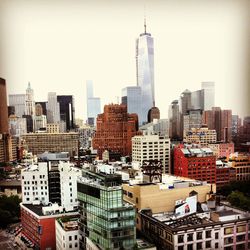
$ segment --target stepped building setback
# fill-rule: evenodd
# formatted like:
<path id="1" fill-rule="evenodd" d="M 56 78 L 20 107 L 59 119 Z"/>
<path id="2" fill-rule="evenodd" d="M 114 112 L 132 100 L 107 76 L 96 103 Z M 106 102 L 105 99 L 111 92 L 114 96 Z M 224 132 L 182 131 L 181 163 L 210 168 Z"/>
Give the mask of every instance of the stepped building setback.
<path id="1" fill-rule="evenodd" d="M 93 138 L 93 148 L 97 150 L 99 158 L 102 158 L 102 153 L 106 150 L 110 151 L 114 153 L 118 153 L 123 156 L 131 155 L 132 149 L 132 145 L 131 138 L 137 134 L 138 126 L 138 116 L 135 114 L 127 114 L 127 106 L 122 104 L 120 105 L 116 104 L 104 105 L 104 113 L 98 115 L 97 119 L 96 132 Z"/>

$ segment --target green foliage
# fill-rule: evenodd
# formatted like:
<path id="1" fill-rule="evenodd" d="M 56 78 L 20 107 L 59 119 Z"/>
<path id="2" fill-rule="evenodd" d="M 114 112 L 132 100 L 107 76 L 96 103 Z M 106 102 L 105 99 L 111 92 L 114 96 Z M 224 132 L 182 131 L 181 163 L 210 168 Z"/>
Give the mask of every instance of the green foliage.
<path id="1" fill-rule="evenodd" d="M 232 205 L 240 208 L 245 210 L 249 210 L 250 208 L 250 198 L 245 196 L 242 192 L 237 191 L 233 191 L 230 195 L 228 195 L 227 199 Z"/>
<path id="2" fill-rule="evenodd" d="M 17 195 L 8 197 L 5 195 L 4 195 L 0 197 L 0 228 L 4 228 L 9 224 L 18 221 L 20 216 L 20 209 L 19 205 L 21 201 Z"/>
<path id="3" fill-rule="evenodd" d="M 226 196 L 230 195 L 233 191 L 237 191 L 241 192 L 247 196 L 250 197 L 250 192 L 249 188 L 250 184 L 250 181 L 234 181 L 229 184 L 222 187 L 221 188 L 218 192 L 220 194 Z"/>

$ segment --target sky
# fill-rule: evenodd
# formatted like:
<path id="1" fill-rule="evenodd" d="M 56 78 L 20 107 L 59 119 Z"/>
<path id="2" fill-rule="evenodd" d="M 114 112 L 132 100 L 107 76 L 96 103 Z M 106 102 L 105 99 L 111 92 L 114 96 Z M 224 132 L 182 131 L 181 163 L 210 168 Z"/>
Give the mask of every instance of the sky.
<path id="1" fill-rule="evenodd" d="M 94 85 L 94 95 L 101 98 L 102 106 L 120 100 L 122 87 L 136 86 L 135 40 L 144 30 L 143 24 L 145 14 L 147 22 L 147 30 L 154 37 L 155 89 L 156 106 L 160 108 L 161 118 L 167 118 L 169 105 L 173 100 L 178 99 L 181 93 L 186 89 L 193 91 L 200 89 L 202 81 L 215 81 L 215 105 L 225 109 L 232 109 L 233 113 L 242 116 L 250 115 L 250 73 L 249 68 L 250 50 L 249 46 L 250 4 L 250 0 L 163 0 L 145 1 L 119 0 L 59 0 L 0 0 L 0 77 L 5 78 L 7 83 L 7 94 L 24 94 L 29 81 L 34 91 L 36 101 L 47 101 L 47 93 L 53 91 L 60 95 L 75 95 L 76 117 L 86 119 L 86 80 L 92 80 Z"/>

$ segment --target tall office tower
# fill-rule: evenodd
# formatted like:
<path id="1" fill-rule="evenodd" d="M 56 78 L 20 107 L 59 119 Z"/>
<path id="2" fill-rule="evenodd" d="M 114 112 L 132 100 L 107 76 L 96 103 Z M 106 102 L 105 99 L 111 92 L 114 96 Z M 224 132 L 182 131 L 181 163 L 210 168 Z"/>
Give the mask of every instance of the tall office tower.
<path id="1" fill-rule="evenodd" d="M 21 137 L 20 136 L 27 133 L 27 122 L 26 118 L 17 117 L 16 115 L 10 115 L 8 121 L 9 119 L 9 124 L 10 134 L 13 136 Z"/>
<path id="2" fill-rule="evenodd" d="M 9 132 L 8 121 L 8 112 L 7 101 L 6 84 L 5 80 L 2 78 L 0 78 L 0 134 L 8 133 Z"/>
<path id="3" fill-rule="evenodd" d="M 155 119 L 159 120 L 160 118 L 160 111 L 158 107 L 152 107 L 148 112 L 148 123 L 153 122 L 154 118 Z"/>
<path id="4" fill-rule="evenodd" d="M 59 104 L 60 110 L 60 120 L 65 122 L 66 124 L 66 130 L 71 130 L 75 128 L 75 110 L 74 97 L 71 95 L 60 95 L 56 97 Z"/>
<path id="5" fill-rule="evenodd" d="M 28 88 L 26 90 L 25 107 L 25 114 L 27 115 L 34 116 L 35 114 L 35 107 L 34 96 L 34 92 L 32 88 L 31 87 L 30 83 L 28 83 Z"/>
<path id="6" fill-rule="evenodd" d="M 213 109 L 211 108 L 215 106 L 215 95 L 214 82 L 202 82 L 201 85 L 201 90 L 198 90 L 191 93 L 191 108 L 194 109 L 208 110 Z"/>
<path id="7" fill-rule="evenodd" d="M 131 155 L 131 151 L 132 147 L 131 138 L 136 135 L 138 128 L 138 118 L 136 114 L 127 114 L 127 106 L 122 104 L 120 105 L 116 104 L 104 105 L 104 113 L 98 115 L 97 120 L 96 132 L 93 138 L 93 148 L 98 150 L 98 157 L 102 158 L 102 154 L 106 149 L 114 153 L 118 153 L 124 156 Z"/>
<path id="8" fill-rule="evenodd" d="M 232 138 L 232 111 L 230 110 L 223 110 L 222 111 L 220 107 L 213 107 L 212 110 L 207 110 L 203 112 L 203 124 L 207 124 L 208 128 L 211 129 L 215 129 L 217 133 L 217 140 L 220 141 L 227 142 L 231 142 Z"/>
<path id="9" fill-rule="evenodd" d="M 26 110 L 25 105 L 26 95 L 24 94 L 11 94 L 13 95 L 9 95 L 9 106 L 14 106 L 15 108 L 15 115 L 19 117 L 23 117 L 21 116 L 25 115 Z"/>
<path id="10" fill-rule="evenodd" d="M 191 92 L 187 89 L 183 92 L 182 93 L 180 97 L 180 112 L 183 116 L 184 115 L 188 114 L 188 112 L 191 108 Z"/>
<path id="11" fill-rule="evenodd" d="M 154 78 L 154 43 L 153 38 L 150 33 L 147 33 L 146 28 L 146 22 L 144 22 L 144 33 L 140 34 L 139 38 L 137 38 L 136 43 L 136 59 L 137 81 L 137 86 L 141 87 L 142 99 L 141 106 L 142 104 L 142 111 L 139 115 L 139 119 L 141 125 L 147 122 L 147 116 L 148 112 L 151 108 L 155 106 L 155 101 Z"/>
<path id="12" fill-rule="evenodd" d="M 214 82 L 202 82 L 201 85 L 201 90 L 203 91 L 204 99 L 204 110 L 208 110 L 213 109 L 211 108 L 215 106 L 215 86 Z"/>
<path id="13" fill-rule="evenodd" d="M 234 142 L 236 142 L 240 131 L 241 124 L 241 120 L 238 115 L 232 115 L 232 137 Z"/>
<path id="14" fill-rule="evenodd" d="M 141 114 L 141 106 L 142 102 L 141 97 L 141 87 L 137 86 L 130 86 L 122 89 L 122 101 L 121 99 L 122 104 L 128 105 L 127 106 L 128 113 L 135 113 L 138 115 L 139 123 L 140 124 L 142 124 L 140 120 Z"/>
<path id="15" fill-rule="evenodd" d="M 47 118 L 44 114 L 43 116 L 43 108 L 41 104 L 39 103 L 38 102 L 35 106 L 35 115 L 33 119 L 34 119 L 34 130 L 35 132 L 41 129 L 42 128 L 46 128 L 47 124 Z"/>
<path id="16" fill-rule="evenodd" d="M 132 139 L 132 160 L 135 162 L 140 162 L 141 166 L 143 163 L 143 161 L 154 160 L 160 160 L 163 166 L 163 174 L 169 173 L 171 172 L 170 165 L 170 139 L 167 137 L 148 133 L 143 135 L 135 136 Z"/>
<path id="17" fill-rule="evenodd" d="M 7 162 L 16 160 L 17 155 L 16 154 L 16 142 L 17 144 L 16 138 L 12 137 L 9 133 L 8 116 L 7 97 L 6 88 L 6 84 L 5 79 L 1 78 L 0 79 L 0 162 Z"/>
<path id="18" fill-rule="evenodd" d="M 135 210 L 133 206 L 123 202 L 122 180 L 120 175 L 114 174 L 113 171 L 110 173 L 112 167 L 104 164 L 100 170 L 97 166 L 97 171 L 92 170 L 82 170 L 83 176 L 78 178 L 77 187 L 78 201 L 79 199 L 80 216 L 79 229 L 82 236 L 80 241 L 81 249 L 99 249 L 103 250 L 108 249 L 112 249 L 116 250 L 121 249 L 127 250 L 134 249 L 136 236 L 135 229 Z M 105 171 L 105 167 L 109 170 L 110 171 Z"/>
<path id="19" fill-rule="evenodd" d="M 182 135 L 180 128 L 180 114 L 178 100 L 174 100 L 169 107 L 169 137 L 172 139 L 179 139 L 183 136 Z"/>
<path id="20" fill-rule="evenodd" d="M 188 112 L 191 108 L 191 93 L 187 88 L 181 95 L 179 100 L 180 114 L 180 128 L 181 134 L 184 130 L 184 116 L 188 114 Z"/>
<path id="21" fill-rule="evenodd" d="M 183 134 L 184 136 L 185 132 L 193 128 L 200 128 L 202 125 L 202 110 L 189 110 L 186 115 L 183 116 Z"/>
<path id="22" fill-rule="evenodd" d="M 49 92 L 48 95 L 47 112 L 47 119 L 48 123 L 59 123 L 60 121 L 60 110 L 59 103 L 57 101 L 57 97 L 55 92 Z"/>
<path id="23" fill-rule="evenodd" d="M 86 82 L 87 100 L 87 123 L 90 125 L 96 125 L 96 121 L 97 115 L 101 113 L 101 102 L 99 97 L 94 97 L 93 90 L 93 83 L 91 80 L 87 80 Z"/>

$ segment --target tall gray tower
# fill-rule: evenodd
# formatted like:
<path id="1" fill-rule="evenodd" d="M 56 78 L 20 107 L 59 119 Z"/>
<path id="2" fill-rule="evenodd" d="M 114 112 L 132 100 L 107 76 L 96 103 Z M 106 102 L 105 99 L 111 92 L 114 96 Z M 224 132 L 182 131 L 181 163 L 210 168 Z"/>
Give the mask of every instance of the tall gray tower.
<path id="1" fill-rule="evenodd" d="M 142 101 L 142 105 L 141 114 L 139 114 L 139 120 L 140 124 L 147 122 L 147 116 L 148 112 L 151 108 L 155 106 L 155 102 L 154 81 L 154 43 L 153 38 L 150 33 L 147 33 L 146 28 L 146 20 L 144 20 L 144 33 L 140 34 L 139 38 L 137 38 L 136 43 L 136 60 L 137 82 L 137 86 L 141 87 Z"/>

